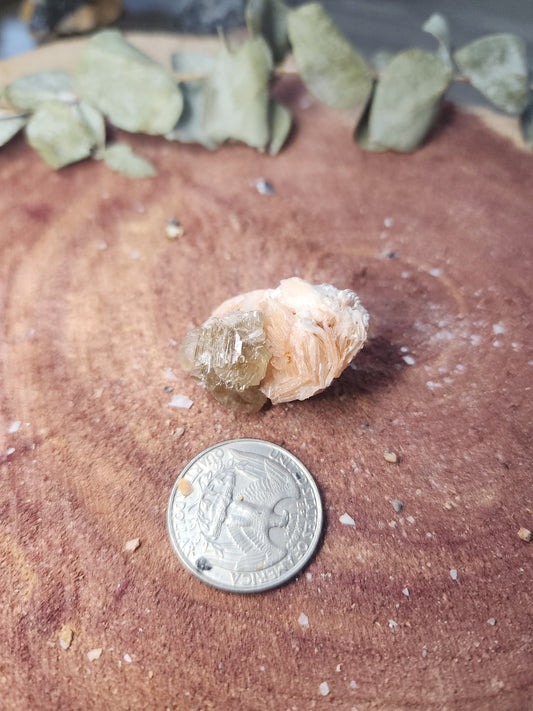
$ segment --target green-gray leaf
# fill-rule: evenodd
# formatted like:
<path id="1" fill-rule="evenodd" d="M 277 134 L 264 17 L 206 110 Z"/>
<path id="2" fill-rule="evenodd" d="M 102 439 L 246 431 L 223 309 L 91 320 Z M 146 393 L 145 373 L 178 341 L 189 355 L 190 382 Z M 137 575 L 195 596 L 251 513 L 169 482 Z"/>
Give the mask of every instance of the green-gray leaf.
<path id="1" fill-rule="evenodd" d="M 374 53 L 371 59 L 371 65 L 375 68 L 377 72 L 382 72 L 390 63 L 396 54 L 387 50 L 379 50 Z"/>
<path id="2" fill-rule="evenodd" d="M 268 85 L 272 67 L 272 57 L 269 47 L 262 38 L 255 38 L 245 42 L 235 51 L 230 51 L 226 46 L 221 49 L 213 72 L 207 81 L 204 112 L 204 127 L 208 136 L 217 144 L 229 139 L 241 141 L 253 147 L 263 149 L 268 145 L 270 138 Z"/>
<path id="3" fill-rule="evenodd" d="M 0 117 L 0 146 L 2 146 L 8 142 L 12 138 L 23 128 L 27 121 L 27 117 L 14 116 L 12 117 Z"/>
<path id="4" fill-rule="evenodd" d="M 520 118 L 520 128 L 522 136 L 524 140 L 527 145 L 533 146 L 533 99 L 532 97 L 528 105 L 521 115 Z"/>
<path id="5" fill-rule="evenodd" d="M 283 105 L 272 99 L 270 105 L 270 128 L 271 134 L 269 148 L 269 153 L 274 156 L 281 150 L 290 132 L 292 121 L 292 117 L 290 111 Z"/>
<path id="6" fill-rule="evenodd" d="M 105 122 L 101 113 L 90 105 L 83 101 L 80 101 L 77 105 L 77 110 L 81 120 L 86 126 L 92 135 L 93 145 L 100 150 L 105 146 L 106 135 Z"/>
<path id="7" fill-rule="evenodd" d="M 204 115 L 206 80 L 201 79 L 181 83 L 180 86 L 184 101 L 184 105 L 182 113 L 177 124 L 171 131 L 164 135 L 169 140 L 176 140 L 185 143 L 198 143 L 211 150 L 215 149 L 219 144 L 210 138 L 204 127 Z"/>
<path id="8" fill-rule="evenodd" d="M 303 6 L 289 13 L 288 20 L 289 37 L 300 74 L 308 89 L 321 101 L 331 106 L 344 108 L 365 104 L 372 88 L 372 70 L 344 37 L 319 3 L 310 3 Z"/>
<path id="9" fill-rule="evenodd" d="M 253 37 L 262 36 L 270 47 L 276 65 L 283 61 L 290 48 L 287 25 L 288 7 L 280 0 L 249 0 L 246 9 L 246 22 L 249 32 Z"/>
<path id="10" fill-rule="evenodd" d="M 171 60 L 173 70 L 178 74 L 189 75 L 209 75 L 213 70 L 215 63 L 215 58 L 207 54 L 196 52 L 180 52 L 172 55 Z"/>
<path id="11" fill-rule="evenodd" d="M 407 152 L 414 150 L 422 143 L 432 125 L 440 107 L 440 101 L 450 82 L 451 76 L 451 69 L 432 53 L 418 49 L 411 49 L 396 56 L 383 73 L 381 80 L 377 83 L 371 104 L 356 136 L 363 146 L 372 150 L 392 150 Z"/>
<path id="12" fill-rule="evenodd" d="M 81 119 L 76 107 L 56 100 L 42 103 L 31 117 L 26 128 L 26 134 L 29 143 L 53 169 L 58 169 L 68 164 L 87 158 L 90 154 L 94 145 L 94 138 L 90 129 L 85 122 Z"/>
<path id="13" fill-rule="evenodd" d="M 450 35 L 449 25 L 445 17 L 438 13 L 434 13 L 427 20 L 422 27 L 423 31 L 427 32 L 435 37 L 439 43 L 438 55 L 440 59 L 451 66 Z"/>
<path id="14" fill-rule="evenodd" d="M 131 178 L 142 178 L 155 176 L 157 172 L 154 167 L 150 162 L 133 152 L 129 145 L 122 143 L 114 143 L 106 149 L 103 155 L 104 162 L 113 170 L 121 174 Z"/>
<path id="15" fill-rule="evenodd" d="M 502 33 L 482 37 L 454 52 L 454 58 L 459 68 L 466 78 L 488 99 L 497 107 L 511 114 L 519 114 L 526 108 L 528 93 L 528 76 L 526 50 L 525 44 L 522 39 L 514 35 Z"/>
<path id="16" fill-rule="evenodd" d="M 5 88 L 5 96 L 12 105 L 22 110 L 35 110 L 42 102 L 54 99 L 73 98 L 73 88 L 71 76 L 62 71 L 47 71 L 28 75 L 14 81 Z"/>
<path id="17" fill-rule="evenodd" d="M 165 134 L 175 126 L 183 108 L 183 101 L 181 93 L 173 78 L 156 62 L 138 50 L 126 41 L 117 30 L 105 30 L 93 36 L 87 43 L 82 51 L 75 78 L 75 86 L 81 97 L 104 113 L 116 127 L 133 132 L 143 132 L 154 135 Z"/>

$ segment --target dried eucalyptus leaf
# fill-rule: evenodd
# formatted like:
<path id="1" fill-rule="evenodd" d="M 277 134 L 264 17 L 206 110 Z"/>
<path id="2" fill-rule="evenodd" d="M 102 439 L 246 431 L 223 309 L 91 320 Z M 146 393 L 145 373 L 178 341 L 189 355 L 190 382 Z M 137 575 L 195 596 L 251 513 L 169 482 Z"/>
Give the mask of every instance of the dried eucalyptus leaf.
<path id="1" fill-rule="evenodd" d="M 520 118 L 520 126 L 521 134 L 526 144 L 533 147 L 533 99 L 532 97 L 528 105 L 521 115 Z"/>
<path id="2" fill-rule="evenodd" d="M 379 50 L 371 57 L 371 64 L 378 72 L 382 72 L 390 63 L 396 54 L 387 50 Z"/>
<path id="3" fill-rule="evenodd" d="M 310 3 L 290 12 L 288 16 L 289 37 L 300 74 L 308 89 L 321 101 L 331 106 L 343 108 L 364 104 L 369 96 L 372 86 L 372 70 L 341 33 L 319 3 Z"/>
<path id="4" fill-rule="evenodd" d="M 76 106 L 56 100 L 41 103 L 28 122 L 26 129 L 27 138 L 29 143 L 53 169 L 58 169 L 68 164 L 76 162 L 88 157 L 91 153 L 94 143 L 94 138 L 90 129 L 80 116 Z"/>
<path id="5" fill-rule="evenodd" d="M 262 36 L 269 45 L 275 63 L 279 64 L 284 60 L 290 49 L 287 25 L 288 7 L 280 0 L 249 0 L 246 9 L 246 22 L 249 32 L 253 37 Z"/>
<path id="6" fill-rule="evenodd" d="M 103 159 L 107 166 L 113 170 L 127 177 L 134 178 L 142 178 L 156 176 L 157 172 L 151 163 L 134 152 L 129 145 L 122 143 L 115 143 L 106 148 L 103 154 Z"/>
<path id="7" fill-rule="evenodd" d="M 407 152 L 414 150 L 421 144 L 433 123 L 439 110 L 441 99 L 451 80 L 451 69 L 432 53 L 419 49 L 412 49 L 401 53 L 388 65 L 376 86 L 369 112 L 367 129 L 362 125 L 359 132 L 364 146 L 371 150 L 392 150 Z"/>
<path id="8" fill-rule="evenodd" d="M 12 138 L 24 127 L 27 122 L 27 118 L 18 116 L 12 117 L 0 117 L 0 146 L 2 146 L 8 142 Z"/>
<path id="9" fill-rule="evenodd" d="M 515 35 L 502 33 L 482 37 L 454 52 L 454 58 L 460 70 L 474 86 L 497 107 L 511 114 L 519 114 L 525 110 L 528 99 L 528 76 L 526 50 L 524 41 Z"/>
<path id="10" fill-rule="evenodd" d="M 178 122 L 172 131 L 168 132 L 165 136 L 168 140 L 176 140 L 185 143 L 197 143 L 211 150 L 215 149 L 219 144 L 212 140 L 204 128 L 204 113 L 206 80 L 200 80 L 188 81 L 180 84 L 184 102 L 183 110 Z"/>
<path id="11" fill-rule="evenodd" d="M 104 117 L 99 111 L 83 101 L 80 101 L 77 105 L 77 110 L 81 120 L 89 130 L 92 136 L 93 142 L 93 146 L 99 149 L 103 148 L 105 146 L 106 136 L 106 131 Z"/>
<path id="12" fill-rule="evenodd" d="M 290 132 L 292 121 L 291 112 L 285 106 L 274 100 L 271 100 L 269 113 L 270 119 L 270 136 L 269 153 L 274 156 L 281 150 Z"/>
<path id="13" fill-rule="evenodd" d="M 131 132 L 142 132 L 154 135 L 165 134 L 175 126 L 183 108 L 183 98 L 175 81 L 159 64 L 128 43 L 117 30 L 105 30 L 93 36 L 82 50 L 75 78 L 75 86 L 81 97 L 106 115 L 115 126 Z"/>
<path id="14" fill-rule="evenodd" d="M 212 141 L 219 144 L 229 139 L 241 141 L 253 147 L 263 149 L 268 145 L 270 138 L 269 115 L 269 98 L 268 85 L 272 67 L 272 57 L 269 47 L 262 38 L 255 38 L 245 42 L 235 51 L 222 47 L 212 74 L 207 80 L 205 95 L 204 118 L 204 127 L 207 134 Z"/>
<path id="15" fill-rule="evenodd" d="M 427 20 L 422 27 L 423 31 L 427 32 L 435 37 L 439 43 L 438 55 L 441 60 L 447 63 L 451 66 L 451 53 L 450 30 L 449 25 L 445 17 L 438 13 L 434 13 Z"/>
<path id="16" fill-rule="evenodd" d="M 208 76 L 212 71 L 215 64 L 215 58 L 210 55 L 198 52 L 180 52 L 172 55 L 171 60 L 173 70 L 178 74 L 203 75 Z"/>
<path id="17" fill-rule="evenodd" d="M 12 105 L 22 110 L 34 110 L 45 101 L 66 97 L 73 98 L 73 84 L 70 75 L 62 71 L 48 71 L 31 74 L 14 81 L 5 88 L 5 96 Z"/>

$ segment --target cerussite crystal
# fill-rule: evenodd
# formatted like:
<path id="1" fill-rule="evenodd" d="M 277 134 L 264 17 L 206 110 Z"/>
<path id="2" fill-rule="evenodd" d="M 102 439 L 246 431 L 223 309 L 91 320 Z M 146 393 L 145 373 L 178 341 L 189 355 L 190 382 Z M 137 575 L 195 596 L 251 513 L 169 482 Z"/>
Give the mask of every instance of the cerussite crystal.
<path id="1" fill-rule="evenodd" d="M 201 326 L 191 331 L 185 336 L 179 351 L 179 360 L 182 367 L 191 373 L 191 376 L 212 393 L 221 404 L 246 412 L 258 411 L 268 399 L 260 390 L 259 385 L 264 377 L 271 355 L 263 328 L 264 314 L 256 309 L 251 311 L 234 311 L 217 318 L 210 318 Z"/>

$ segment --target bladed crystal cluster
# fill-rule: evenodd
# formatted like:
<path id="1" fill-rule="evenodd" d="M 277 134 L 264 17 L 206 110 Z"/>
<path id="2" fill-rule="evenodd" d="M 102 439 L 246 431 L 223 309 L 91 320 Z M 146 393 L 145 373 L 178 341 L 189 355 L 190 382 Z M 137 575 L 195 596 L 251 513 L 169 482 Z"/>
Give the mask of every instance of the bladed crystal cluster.
<path id="1" fill-rule="evenodd" d="M 258 411 L 269 398 L 273 404 L 306 399 L 328 387 L 342 372 L 364 345 L 368 329 L 368 314 L 355 293 L 349 290 L 339 290 L 330 284 L 312 285 L 299 278 L 294 277 L 282 281 L 276 289 L 257 290 L 231 298 L 220 305 L 206 322 L 186 335 L 179 351 L 180 364 L 222 404 L 246 412 Z"/>

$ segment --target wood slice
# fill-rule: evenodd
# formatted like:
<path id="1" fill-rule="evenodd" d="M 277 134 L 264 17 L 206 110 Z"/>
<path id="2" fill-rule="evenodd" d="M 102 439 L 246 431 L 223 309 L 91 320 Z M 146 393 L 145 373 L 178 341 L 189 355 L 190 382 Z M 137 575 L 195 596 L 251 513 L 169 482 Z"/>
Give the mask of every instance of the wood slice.
<path id="1" fill-rule="evenodd" d="M 2 150 L 0 169 L 0 369 L 0 639 L 0 698 L 5 709 L 176 709 L 293 710 L 324 709 L 527 709 L 532 701 L 531 545 L 516 535 L 521 527 L 533 529 L 531 474 L 531 233 L 532 158 L 470 116 L 448 105 L 432 141 L 413 155 L 365 153 L 353 144 L 348 118 L 316 103 L 297 81 L 286 79 L 275 91 L 297 116 L 290 145 L 275 159 L 237 144 L 212 152 L 151 137 L 119 135 L 157 166 L 158 177 L 133 182 L 92 161 L 52 172 L 20 137 Z M 262 595 L 237 595 L 212 589 L 187 573 L 173 553 L 166 533 L 166 507 L 172 484 L 190 459 L 211 444 L 240 436 L 280 442 L 304 462 L 320 488 L 327 519 L 321 544 L 309 567 L 290 584 Z M 177 343 L 224 299 L 253 288 L 272 287 L 293 274 L 357 291 L 371 316 L 371 339 L 354 363 L 329 390 L 309 400 L 242 415 L 223 409 L 177 366 Z M 168 217 L 179 219 L 185 234 L 172 242 L 164 235 Z M 169 407 L 173 394 L 186 394 L 195 404 L 188 410 Z M 260 195 L 254 185 L 262 177 L 276 188 L 273 196 Z M 59 643 L 64 625 L 74 633 L 68 650 Z M 126 541 L 140 538 L 138 550 L 124 552 Z M 384 460 L 387 449 L 400 455 L 396 464 Z M 345 512 L 355 520 L 355 527 L 339 522 Z M 87 654 L 97 648 L 102 654 L 91 662 Z"/>

